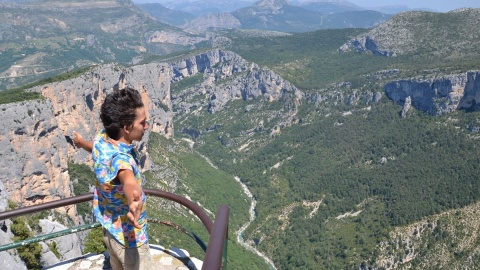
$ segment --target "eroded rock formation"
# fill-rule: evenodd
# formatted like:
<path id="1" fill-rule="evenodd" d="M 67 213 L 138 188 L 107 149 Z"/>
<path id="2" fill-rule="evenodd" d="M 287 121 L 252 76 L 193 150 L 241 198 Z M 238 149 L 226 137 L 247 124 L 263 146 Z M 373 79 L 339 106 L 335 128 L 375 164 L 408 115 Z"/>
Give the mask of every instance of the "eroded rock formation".
<path id="1" fill-rule="evenodd" d="M 465 73 L 425 79 L 426 78 L 414 78 L 395 81 L 385 85 L 384 89 L 388 97 L 397 103 L 403 106 L 409 97 L 411 105 L 420 110 L 432 115 L 440 115 L 449 113 L 455 110 L 462 110 L 475 111 L 480 109 L 479 103 L 480 101 L 480 71 L 471 71 Z"/>

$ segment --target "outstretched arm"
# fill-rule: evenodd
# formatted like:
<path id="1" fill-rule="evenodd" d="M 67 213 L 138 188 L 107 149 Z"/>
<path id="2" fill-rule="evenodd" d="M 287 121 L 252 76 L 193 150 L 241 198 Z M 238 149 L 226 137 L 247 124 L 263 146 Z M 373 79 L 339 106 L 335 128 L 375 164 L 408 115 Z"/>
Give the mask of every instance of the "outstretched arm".
<path id="1" fill-rule="evenodd" d="M 118 172 L 117 176 L 123 186 L 123 189 L 128 202 L 129 209 L 129 213 L 127 215 L 128 218 L 136 228 L 140 228 L 143 226 L 138 223 L 138 220 L 142 211 L 143 205 L 141 198 L 143 192 L 134 175 L 131 170 L 123 169 Z"/>
<path id="2" fill-rule="evenodd" d="M 76 147 L 82 148 L 83 149 L 89 152 L 91 152 L 93 148 L 93 143 L 90 141 L 85 140 L 82 135 L 75 131 L 73 131 L 74 136 L 73 139 L 72 139 Z"/>

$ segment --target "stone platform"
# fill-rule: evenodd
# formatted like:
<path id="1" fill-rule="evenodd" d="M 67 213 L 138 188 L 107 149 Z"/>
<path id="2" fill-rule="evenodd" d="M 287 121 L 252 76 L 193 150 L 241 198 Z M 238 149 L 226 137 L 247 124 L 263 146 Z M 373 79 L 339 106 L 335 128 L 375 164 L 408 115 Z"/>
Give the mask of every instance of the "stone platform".
<path id="1" fill-rule="evenodd" d="M 190 256 L 188 252 L 182 249 L 173 248 L 167 249 L 159 245 L 154 245 L 150 244 L 150 249 L 153 261 L 151 269 L 174 270 L 199 270 L 202 268 L 203 262 L 196 258 Z M 111 270 L 108 259 L 106 260 L 109 256 L 108 252 L 101 254 L 89 254 L 50 266 L 42 269 L 55 270 Z"/>

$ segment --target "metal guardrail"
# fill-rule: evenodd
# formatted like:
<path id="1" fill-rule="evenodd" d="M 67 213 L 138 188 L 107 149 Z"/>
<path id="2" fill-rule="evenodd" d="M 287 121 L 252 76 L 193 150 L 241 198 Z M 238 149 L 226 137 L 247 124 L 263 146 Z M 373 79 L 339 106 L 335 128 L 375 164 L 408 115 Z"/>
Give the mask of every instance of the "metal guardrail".
<path id="1" fill-rule="evenodd" d="M 95 228 L 101 226 L 101 224 L 97 222 L 97 223 L 83 225 L 73 228 L 63 230 L 52 233 L 46 235 L 42 235 L 34 237 L 29 238 L 21 241 L 8 244 L 0 246 L 0 252 L 3 251 L 11 249 L 16 248 L 30 244 L 39 242 L 66 235 L 78 232 Z"/>
<path id="2" fill-rule="evenodd" d="M 178 203 L 184 206 L 193 212 L 201 221 L 210 235 L 210 239 L 207 248 L 203 263 L 202 270 L 209 270 L 226 269 L 227 243 L 228 235 L 229 209 L 227 205 L 222 205 L 218 208 L 214 223 L 208 216 L 198 205 L 183 197 L 172 193 L 154 189 L 143 189 L 146 194 L 164 198 Z M 26 207 L 0 212 L 0 220 L 3 220 L 40 211 L 47 210 L 88 201 L 93 199 L 93 194 L 86 194 Z M 89 229 L 99 226 L 98 223 L 94 224 L 83 225 L 74 229 L 69 229 L 57 232 L 54 236 L 47 237 L 39 236 L 21 241 L 17 243 L 1 246 L 0 251 L 17 247 L 17 245 L 23 245 L 46 240 L 67 234 Z"/>

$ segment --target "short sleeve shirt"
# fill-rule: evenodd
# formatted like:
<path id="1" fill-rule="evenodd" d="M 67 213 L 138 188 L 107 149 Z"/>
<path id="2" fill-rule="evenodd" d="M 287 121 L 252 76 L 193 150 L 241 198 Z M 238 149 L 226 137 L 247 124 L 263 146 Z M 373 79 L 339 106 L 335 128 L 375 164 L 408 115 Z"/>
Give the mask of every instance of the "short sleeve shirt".
<path id="1" fill-rule="evenodd" d="M 101 131 L 96 137 L 94 141 L 92 153 L 94 164 L 94 169 L 97 179 L 97 183 L 94 191 L 93 206 L 93 211 L 96 218 L 102 225 L 107 230 L 123 245 L 129 248 L 138 247 L 148 242 L 146 212 L 146 195 L 142 192 L 141 199 L 143 203 L 143 207 L 138 222 L 142 227 L 138 229 L 128 220 L 127 215 L 129 209 L 127 199 L 123 191 L 123 187 L 117 177 L 119 170 L 131 170 L 140 186 L 143 186 L 141 173 L 138 164 L 138 155 L 136 149 L 131 145 L 116 141 L 109 138 L 105 131 Z"/>

